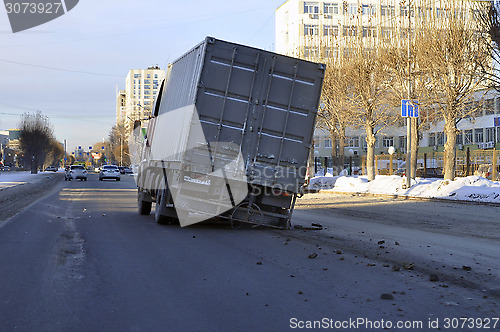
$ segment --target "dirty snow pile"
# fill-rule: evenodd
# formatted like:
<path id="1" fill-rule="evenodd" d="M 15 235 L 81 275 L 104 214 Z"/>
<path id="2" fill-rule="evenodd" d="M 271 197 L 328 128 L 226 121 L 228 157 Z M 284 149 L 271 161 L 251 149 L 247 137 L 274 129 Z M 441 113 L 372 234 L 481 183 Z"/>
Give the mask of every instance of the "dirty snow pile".
<path id="1" fill-rule="evenodd" d="M 37 174 L 32 174 L 28 171 L 10 171 L 6 172 L 0 172 L 0 190 L 19 185 L 28 183 L 32 183 L 37 182 L 47 176 L 52 176 L 55 172 L 40 172 Z"/>
<path id="2" fill-rule="evenodd" d="M 412 186 L 408 189 L 404 189 L 404 185 L 406 181 L 405 177 L 380 175 L 376 176 L 375 180 L 368 182 L 366 176 L 327 176 L 311 178 L 309 186 L 309 190 L 326 190 L 334 192 L 351 193 L 363 193 L 378 194 L 397 195 L 414 197 L 435 198 L 454 200 L 484 202 L 493 202 L 500 203 L 500 182 L 490 180 L 477 176 L 473 176 L 457 178 L 453 181 L 431 178 L 417 178 L 412 181 Z"/>

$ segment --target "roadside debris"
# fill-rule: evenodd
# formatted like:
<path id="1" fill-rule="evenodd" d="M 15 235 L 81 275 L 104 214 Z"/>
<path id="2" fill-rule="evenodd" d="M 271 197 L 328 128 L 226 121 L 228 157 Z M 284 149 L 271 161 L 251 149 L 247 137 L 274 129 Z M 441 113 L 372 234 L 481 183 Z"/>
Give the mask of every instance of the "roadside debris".
<path id="1" fill-rule="evenodd" d="M 308 230 L 321 230 L 323 229 L 322 225 L 314 223 L 312 223 L 311 226 L 303 226 L 299 224 L 294 226 L 295 229 Z"/>
<path id="2" fill-rule="evenodd" d="M 312 253 L 308 255 L 308 258 L 310 259 L 314 259 L 319 255 L 317 253 Z"/>

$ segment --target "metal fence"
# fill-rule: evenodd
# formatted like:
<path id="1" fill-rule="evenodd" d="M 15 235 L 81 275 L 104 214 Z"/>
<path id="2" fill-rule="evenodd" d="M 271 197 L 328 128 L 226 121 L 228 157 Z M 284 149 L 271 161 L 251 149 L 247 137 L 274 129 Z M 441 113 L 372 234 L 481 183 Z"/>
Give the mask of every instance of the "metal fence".
<path id="1" fill-rule="evenodd" d="M 464 151 L 456 150 L 455 176 L 458 177 L 473 175 L 478 175 L 493 180 L 500 180 L 500 150 L 470 150 L 468 149 Z M 444 156 L 444 152 L 434 152 L 430 153 L 419 153 L 417 159 L 417 177 L 443 177 Z M 380 155 L 375 155 L 375 174 L 386 175 L 403 175 L 405 171 L 406 159 L 406 154 L 395 154 L 393 155 L 384 154 Z M 363 174 L 366 174 L 366 156 L 363 156 L 361 169 Z"/>

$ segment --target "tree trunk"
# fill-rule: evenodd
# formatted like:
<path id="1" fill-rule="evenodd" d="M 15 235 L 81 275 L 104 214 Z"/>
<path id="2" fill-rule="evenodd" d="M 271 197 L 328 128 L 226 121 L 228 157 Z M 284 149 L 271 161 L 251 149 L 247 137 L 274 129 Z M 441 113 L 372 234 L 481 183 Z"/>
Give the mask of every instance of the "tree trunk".
<path id="1" fill-rule="evenodd" d="M 453 119 L 445 119 L 445 123 L 444 132 L 446 135 L 446 142 L 444 148 L 444 162 L 443 166 L 444 178 L 446 180 L 453 180 L 455 172 L 456 150 L 456 140 L 457 130 L 455 122 Z"/>
<path id="2" fill-rule="evenodd" d="M 412 179 L 415 179 L 416 175 L 417 164 L 418 154 L 419 141 L 418 122 L 418 118 L 412 118 L 411 121 L 411 174 L 410 174 Z"/>
<path id="3" fill-rule="evenodd" d="M 337 144 L 337 137 L 336 133 L 332 130 L 330 132 L 330 136 L 332 143 L 332 150 L 331 154 L 332 158 L 332 175 L 334 176 L 338 175 L 338 160 L 339 160 L 338 156 L 338 152 L 336 148 Z"/>
<path id="4" fill-rule="evenodd" d="M 33 155 L 31 162 L 31 174 L 37 174 L 37 170 L 38 166 L 37 159 Z"/>
<path id="5" fill-rule="evenodd" d="M 375 138 L 374 131 L 373 127 L 369 124 L 367 124 L 366 126 L 366 130 L 367 138 L 366 136 L 367 145 L 367 149 L 366 164 L 368 181 L 371 181 L 375 179 L 374 158 L 374 148 L 376 140 Z"/>
<path id="6" fill-rule="evenodd" d="M 338 166 L 339 167 L 338 170 L 339 174 L 344 168 L 345 160 L 345 137 L 339 137 L 338 142 Z"/>

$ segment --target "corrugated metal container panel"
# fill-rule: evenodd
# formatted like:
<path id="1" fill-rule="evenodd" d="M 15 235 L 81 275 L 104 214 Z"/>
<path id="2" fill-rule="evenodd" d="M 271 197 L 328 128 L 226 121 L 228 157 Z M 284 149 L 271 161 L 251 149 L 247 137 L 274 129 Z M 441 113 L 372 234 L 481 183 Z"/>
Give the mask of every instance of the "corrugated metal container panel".
<path id="1" fill-rule="evenodd" d="M 266 186 L 278 186 L 296 193 L 303 182 L 312 138 L 324 71 L 324 66 L 302 60 L 292 58 L 245 46 L 209 38 L 194 48 L 172 64 L 168 72 L 159 111 L 160 115 L 192 104 L 196 106 L 197 114 L 207 142 L 212 146 L 224 146 L 225 141 L 241 147 L 249 182 Z M 178 138 L 170 136 L 168 127 L 177 125 L 171 123 L 162 125 L 164 144 L 174 144 Z M 188 146 L 195 146 L 195 142 L 191 142 Z"/>

